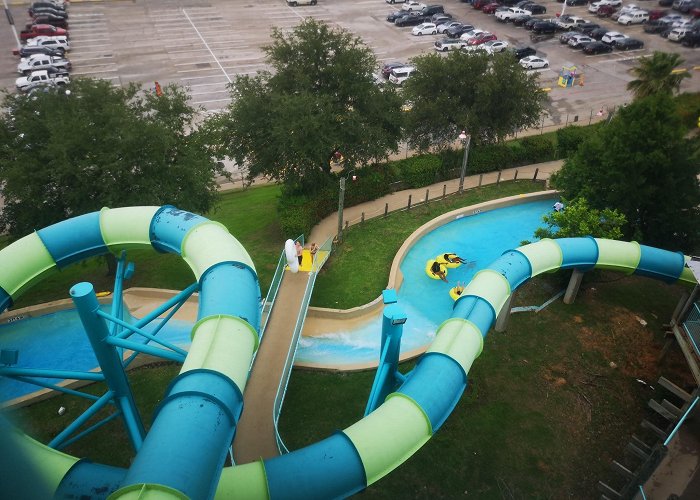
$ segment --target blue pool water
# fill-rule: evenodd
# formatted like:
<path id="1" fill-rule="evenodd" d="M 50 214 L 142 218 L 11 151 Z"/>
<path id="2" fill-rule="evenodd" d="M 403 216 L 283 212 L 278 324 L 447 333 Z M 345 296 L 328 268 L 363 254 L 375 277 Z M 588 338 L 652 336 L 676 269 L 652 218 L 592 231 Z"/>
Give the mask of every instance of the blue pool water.
<path id="1" fill-rule="evenodd" d="M 0 349 L 17 349 L 19 353 L 17 368 L 31 368 L 88 371 L 98 366 L 97 362 L 76 310 L 68 309 L 37 317 L 23 319 L 0 326 Z M 156 336 L 161 339 L 184 348 L 190 344 L 191 324 L 176 320 L 170 320 Z M 42 388 L 21 381 L 0 377 L 0 403 L 35 391 Z M 157 321 L 145 326 L 144 330 L 150 333 L 157 325 Z M 138 335 L 131 335 L 130 340 L 141 343 L 144 339 Z M 55 384 L 61 381 L 54 379 L 38 379 Z M 110 311 L 110 306 L 102 306 L 105 313 Z M 134 323 L 134 318 L 124 318 L 127 322 Z"/>
<path id="2" fill-rule="evenodd" d="M 477 271 L 486 267 L 506 251 L 518 247 L 523 240 L 532 240 L 534 231 L 542 225 L 542 216 L 551 211 L 552 200 L 544 200 L 485 212 L 459 218 L 432 231 L 420 239 L 408 252 L 401 265 L 404 281 L 398 293 L 399 303 L 407 313 L 408 320 L 404 326 L 402 340 L 402 352 L 407 352 L 431 343 L 438 325 L 450 316 L 454 302 L 449 295 L 449 290 L 459 281 L 463 284 L 468 283 Z M 343 331 L 325 334 L 317 337 L 302 337 L 296 360 L 311 363 L 353 364 L 378 361 L 381 331 L 381 317 L 376 317 L 352 331 Z M 453 252 L 468 260 L 468 264 L 448 269 L 448 283 L 428 278 L 425 272 L 426 262 L 445 252 Z"/>
<path id="3" fill-rule="evenodd" d="M 542 215 L 551 211 L 551 199 L 461 217 L 425 235 L 409 250 L 400 267 L 405 280 L 398 293 L 400 303 L 409 318 L 403 329 L 402 351 L 406 352 L 430 344 L 438 325 L 450 316 L 454 302 L 448 292 L 457 282 L 468 283 L 477 271 L 486 267 L 507 250 L 518 247 L 521 241 L 532 238 L 535 229 L 541 226 Z M 0 326 L 0 349 L 19 349 L 18 367 L 87 371 L 96 367 L 97 363 L 76 311 L 66 310 L 34 318 L 29 318 Z M 330 333 L 313 338 L 301 337 L 296 359 L 303 362 L 343 365 L 378 361 L 381 330 L 381 316 L 350 330 Z M 456 252 L 470 263 L 448 270 L 448 283 L 428 278 L 425 273 L 426 261 L 446 252 Z M 171 319 L 157 336 L 183 348 L 189 347 L 191 324 Z M 0 377 L 0 403 L 37 390 L 36 386 Z M 150 332 L 156 326 L 156 322 L 143 329 Z M 130 340 L 139 340 L 135 334 Z"/>

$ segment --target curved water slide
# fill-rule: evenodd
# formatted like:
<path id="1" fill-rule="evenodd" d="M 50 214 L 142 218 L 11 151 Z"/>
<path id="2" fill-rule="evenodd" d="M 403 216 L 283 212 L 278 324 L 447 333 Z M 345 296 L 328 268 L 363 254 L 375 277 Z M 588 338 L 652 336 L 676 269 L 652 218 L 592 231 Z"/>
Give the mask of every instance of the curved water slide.
<path id="1" fill-rule="evenodd" d="M 613 269 L 626 273 L 646 276 L 669 282 L 696 283 L 692 275 L 684 265 L 687 258 L 681 254 L 632 243 L 590 238 L 544 240 L 506 253 L 486 269 L 478 272 L 455 304 L 452 316 L 439 326 L 434 343 L 421 358 L 403 385 L 372 413 L 351 426 L 319 442 L 286 455 L 221 469 L 222 459 L 239 414 L 240 393 L 245 383 L 245 376 L 256 345 L 243 315 L 217 313 L 230 301 L 214 288 L 202 289 L 200 319 L 194 329 L 193 347 L 178 378 L 174 381 L 144 445 L 128 471 L 81 462 L 22 437 L 20 449 L 28 452 L 57 495 L 81 492 L 67 487 L 79 483 L 85 492 L 104 486 L 107 494 L 116 489 L 113 498 L 130 498 L 155 492 L 160 498 L 265 498 L 333 498 L 353 495 L 383 477 L 410 457 L 442 426 L 466 388 L 468 370 L 483 348 L 484 337 L 511 293 L 529 278 L 555 269 Z M 193 247 L 204 253 L 212 251 L 215 255 L 194 267 L 203 279 L 223 261 L 244 272 L 235 276 L 248 282 L 255 273 L 238 246 L 228 242 L 228 251 L 219 251 L 211 244 Z M 198 341 L 202 323 L 211 325 L 203 330 L 207 346 L 216 350 L 203 349 Z M 212 406 L 205 416 L 189 410 L 188 406 Z M 210 437 L 205 445 L 198 441 L 203 433 Z M 152 244 L 157 248 L 172 251 L 175 247 Z M 242 262 L 234 262 L 229 253 L 238 254 Z M 220 319 L 225 327 L 213 328 Z M 0 264 L 7 262 L 0 251 Z M 187 436 L 187 431 L 196 435 L 196 440 Z M 127 243 L 126 238 L 111 251 Z M 212 302 L 206 292 L 214 291 Z M 190 372 L 201 377 L 185 377 Z M 6 295 L 14 298 L 12 288 Z M 183 248 L 189 238 L 183 236 Z M 217 361 L 209 363 L 209 354 Z M 193 253 L 181 252 L 185 258 Z"/>

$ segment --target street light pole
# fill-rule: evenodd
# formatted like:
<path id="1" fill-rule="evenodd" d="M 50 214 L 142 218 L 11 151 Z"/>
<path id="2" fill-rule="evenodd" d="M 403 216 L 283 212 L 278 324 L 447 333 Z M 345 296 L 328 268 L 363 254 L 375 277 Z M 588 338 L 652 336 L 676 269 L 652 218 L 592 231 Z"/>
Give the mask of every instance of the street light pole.
<path id="1" fill-rule="evenodd" d="M 341 176 L 340 181 L 339 195 L 338 212 L 338 221 L 337 242 L 339 243 L 342 241 L 343 219 L 344 193 L 345 195 L 345 184 L 346 178 Z"/>
<path id="2" fill-rule="evenodd" d="M 460 177 L 459 188 L 460 195 L 463 191 L 468 158 L 471 136 L 464 131 L 462 131 L 459 136 L 459 139 L 463 141 L 464 147 L 464 155 L 463 160 Z"/>
<path id="3" fill-rule="evenodd" d="M 352 168 L 345 176 L 341 176 L 339 182 L 339 191 L 338 214 L 338 228 L 337 235 L 336 239 L 338 243 L 342 243 L 343 231 L 343 219 L 344 197 L 345 193 L 346 179 L 356 170 Z M 353 180 L 355 180 L 355 176 L 353 176 Z"/>

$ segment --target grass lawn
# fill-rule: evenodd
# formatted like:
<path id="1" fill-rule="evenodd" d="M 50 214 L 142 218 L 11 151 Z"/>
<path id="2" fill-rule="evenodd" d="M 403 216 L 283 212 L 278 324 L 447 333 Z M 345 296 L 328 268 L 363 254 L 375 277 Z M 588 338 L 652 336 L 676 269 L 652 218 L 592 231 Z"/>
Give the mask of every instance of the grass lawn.
<path id="1" fill-rule="evenodd" d="M 597 498 L 595 484 L 599 479 L 608 480 L 610 460 L 622 458 L 622 449 L 643 418 L 646 401 L 655 394 L 635 379 L 654 383 L 661 373 L 682 386 L 688 375 L 681 355 L 673 350 L 660 366 L 656 359 L 663 343 L 662 328 L 675 306 L 682 289 L 645 279 L 604 272 L 588 272 L 576 302 L 569 307 L 557 301 L 539 313 L 514 314 L 505 333 L 490 332 L 483 351 L 470 372 L 468 389 L 439 433 L 402 466 L 363 493 L 366 498 L 451 498 L 467 496 L 480 499 Z M 349 308 L 375 299 L 386 285 L 390 263 L 405 238 L 424 222 L 456 207 L 541 188 L 539 184 L 527 181 L 486 187 L 464 195 L 351 227 L 344 242 L 317 280 L 314 304 L 339 307 L 325 296 Z M 373 371 L 341 374 L 294 370 L 280 422 L 280 432 L 290 450 L 303 447 L 361 419 L 374 375 Z M 274 207 L 279 188 L 270 186 L 226 195 L 220 208 L 208 217 L 224 222 L 250 252 L 267 287 L 284 240 L 276 225 Z M 45 443 L 87 404 L 72 397 L 59 396 L 10 412 L 20 427 Z M 128 466 L 132 452 L 119 422 L 114 421 L 64 450 L 70 454 L 121 467 Z M 180 369 L 173 364 L 163 364 L 129 373 L 143 418 L 149 422 L 167 384 Z M 139 256 L 136 276 L 145 270 L 148 275 L 126 285 L 180 288 L 190 283 L 189 271 L 160 256 Z M 558 273 L 535 278 L 517 291 L 514 305 L 540 305 L 565 286 L 568 274 Z M 54 290 L 66 290 L 75 280 L 68 280 Z M 404 374 L 412 368 L 413 361 L 401 365 Z M 68 409 L 62 418 L 55 411 L 62 405 Z M 358 267 L 366 269 L 362 277 L 353 278 Z M 97 264 L 91 273 L 102 273 L 103 267 Z M 89 273 L 88 265 L 75 268 Z M 99 393 L 102 389 L 94 385 L 90 390 Z"/>

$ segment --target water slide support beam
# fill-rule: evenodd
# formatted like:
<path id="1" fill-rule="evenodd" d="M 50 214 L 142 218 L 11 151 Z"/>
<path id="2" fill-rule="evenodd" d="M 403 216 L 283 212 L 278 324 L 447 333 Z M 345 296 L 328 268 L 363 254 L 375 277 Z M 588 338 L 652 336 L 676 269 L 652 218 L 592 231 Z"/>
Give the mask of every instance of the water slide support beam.
<path id="1" fill-rule="evenodd" d="M 580 287 L 584 273 L 575 268 L 573 271 L 566 290 L 563 301 L 566 304 L 572 304 L 576 297 Z"/>
<path id="2" fill-rule="evenodd" d="M 511 293 L 504 304 L 499 313 L 496 320 L 495 327 L 494 327 L 496 332 L 504 332 L 507 328 L 508 323 L 511 313 L 511 305 L 513 298 L 514 294 Z"/>
<path id="3" fill-rule="evenodd" d="M 71 288 L 70 293 L 80 317 L 108 386 L 114 394 L 114 402 L 124 416 L 127 432 L 136 452 L 140 449 L 145 435 L 145 431 L 132 394 L 130 386 L 118 353 L 118 349 L 106 342 L 110 337 L 109 329 L 104 319 L 98 316 L 97 312 L 101 309 L 92 284 L 83 282 L 75 285 Z"/>

